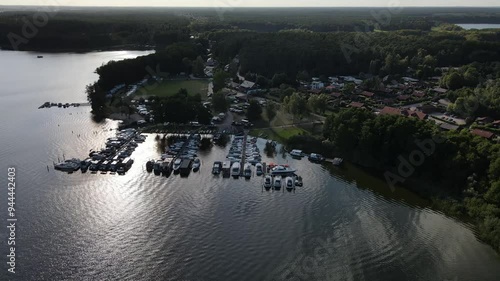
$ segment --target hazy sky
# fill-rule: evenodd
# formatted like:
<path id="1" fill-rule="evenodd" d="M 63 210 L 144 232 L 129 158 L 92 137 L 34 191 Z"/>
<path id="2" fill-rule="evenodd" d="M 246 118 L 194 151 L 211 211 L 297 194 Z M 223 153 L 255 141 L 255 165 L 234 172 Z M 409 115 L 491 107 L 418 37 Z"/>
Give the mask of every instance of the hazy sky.
<path id="1" fill-rule="evenodd" d="M 40 5 L 87 6 L 177 6 L 186 7 L 190 6 L 213 7 L 250 7 L 255 6 L 259 7 L 264 6 L 268 7 L 273 6 L 287 7 L 294 6 L 330 6 L 335 7 L 346 6 L 350 7 L 359 6 L 380 6 L 384 7 L 393 6 L 495 6 L 500 7 L 500 0 L 0 0 L 0 5 Z"/>

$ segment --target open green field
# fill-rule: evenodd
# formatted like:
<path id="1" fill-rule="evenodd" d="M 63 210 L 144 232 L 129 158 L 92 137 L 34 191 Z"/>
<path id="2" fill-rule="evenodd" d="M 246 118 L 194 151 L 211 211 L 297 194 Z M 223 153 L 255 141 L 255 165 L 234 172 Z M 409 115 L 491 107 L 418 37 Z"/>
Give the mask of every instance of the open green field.
<path id="1" fill-rule="evenodd" d="M 209 80 L 163 80 L 159 85 L 155 86 L 150 86 L 146 89 L 147 88 L 142 88 L 137 91 L 137 94 L 143 96 L 151 96 L 166 97 L 175 95 L 178 91 L 182 88 L 186 89 L 189 95 L 194 95 L 200 92 L 202 99 L 206 99 L 207 95 Z"/>
<path id="2" fill-rule="evenodd" d="M 253 129 L 250 131 L 250 135 L 259 137 L 257 136 L 265 135 L 267 139 L 269 139 L 281 142 L 286 142 L 290 137 L 301 134 L 308 134 L 310 133 L 303 129 L 296 126 L 288 126 L 290 127 L 276 128 L 257 128 Z"/>

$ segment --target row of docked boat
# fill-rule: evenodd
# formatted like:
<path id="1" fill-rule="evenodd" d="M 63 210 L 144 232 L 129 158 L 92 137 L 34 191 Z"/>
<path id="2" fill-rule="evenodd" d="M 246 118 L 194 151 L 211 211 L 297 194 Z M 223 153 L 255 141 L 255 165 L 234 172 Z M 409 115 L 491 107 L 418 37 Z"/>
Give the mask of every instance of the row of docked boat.
<path id="1" fill-rule="evenodd" d="M 186 139 L 182 139 L 168 146 L 166 153 L 162 154 L 160 160 L 149 160 L 146 164 L 146 170 L 149 172 L 154 172 L 155 175 L 160 175 L 169 176 L 172 172 L 175 174 L 179 174 L 182 176 L 188 176 L 191 170 L 195 172 L 199 170 L 201 166 L 201 161 L 197 158 L 197 154 L 200 144 L 201 136 L 198 134 L 192 134 Z"/>
<path id="2" fill-rule="evenodd" d="M 304 153 L 300 150 L 295 149 L 290 152 L 290 154 L 293 158 L 300 159 L 303 157 L 307 156 L 309 161 L 316 163 L 320 163 L 326 160 L 321 154 L 313 153 L 312 153 L 308 155 Z M 334 166 L 339 166 L 343 163 L 343 159 L 341 158 L 335 158 L 331 160 L 330 160 Z"/>
<path id="3" fill-rule="evenodd" d="M 64 161 L 60 163 L 54 164 L 54 169 L 67 172 L 73 172 L 81 169 L 83 174 L 89 170 L 93 173 L 100 171 L 103 173 L 109 172 L 114 173 L 123 174 L 130 169 L 134 161 L 130 157 L 138 145 L 138 143 L 141 143 L 145 141 L 146 137 L 145 135 L 141 135 L 134 129 L 126 129 L 118 132 L 116 137 L 108 138 L 104 149 L 97 151 L 92 151 L 89 153 L 89 157 L 82 161 L 75 158 Z"/>
<path id="4" fill-rule="evenodd" d="M 276 175 L 275 176 L 271 175 L 266 175 L 264 179 L 263 187 L 267 190 L 273 189 L 274 190 L 279 190 L 284 186 L 288 191 L 293 190 L 298 186 L 303 186 L 302 177 L 299 176 L 295 174 L 291 174 L 291 175 L 286 176 L 284 180 L 282 176 Z"/>
<path id="5" fill-rule="evenodd" d="M 262 175 L 262 171 L 263 171 L 261 162 L 262 158 L 260 152 L 260 150 L 257 145 L 257 138 L 252 138 L 245 136 L 235 136 L 233 140 L 227 156 L 225 157 L 232 163 L 230 172 L 232 177 L 237 178 L 241 176 L 245 177 L 246 179 L 250 179 L 253 173 L 252 165 L 255 165 L 256 173 L 258 176 Z"/>

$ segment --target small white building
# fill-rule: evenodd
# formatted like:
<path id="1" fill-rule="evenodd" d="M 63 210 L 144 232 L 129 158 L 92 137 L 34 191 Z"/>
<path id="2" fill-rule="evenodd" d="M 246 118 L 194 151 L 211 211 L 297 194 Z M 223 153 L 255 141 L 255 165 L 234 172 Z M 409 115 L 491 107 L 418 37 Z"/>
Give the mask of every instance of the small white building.
<path id="1" fill-rule="evenodd" d="M 319 81 L 313 81 L 311 84 L 311 89 L 315 90 L 319 90 L 324 88 L 325 86 L 325 84 L 323 82 Z"/>

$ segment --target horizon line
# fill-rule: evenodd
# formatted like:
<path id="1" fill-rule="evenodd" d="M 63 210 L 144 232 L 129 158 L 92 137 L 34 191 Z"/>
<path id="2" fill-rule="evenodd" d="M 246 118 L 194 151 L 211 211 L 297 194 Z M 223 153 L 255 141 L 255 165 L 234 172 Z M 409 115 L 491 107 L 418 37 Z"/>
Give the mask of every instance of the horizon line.
<path id="1" fill-rule="evenodd" d="M 216 7 L 219 8 L 237 9 L 248 8 L 281 8 L 285 9 L 292 8 L 388 8 L 388 6 L 340 6 L 335 6 L 238 6 Z M 97 6 L 75 5 L 61 5 L 58 7 L 66 7 L 70 8 L 74 7 L 79 8 L 214 8 L 214 6 L 169 6 L 165 5 L 159 6 L 141 6 L 135 5 L 113 6 Z M 397 6 L 403 8 L 500 8 L 500 4 L 497 6 L 448 6 L 444 5 L 428 6 Z M 53 7 L 59 5 L 30 5 L 26 4 L 8 5 L 4 5 L 0 4 L 0 8 L 3 7 Z"/>

